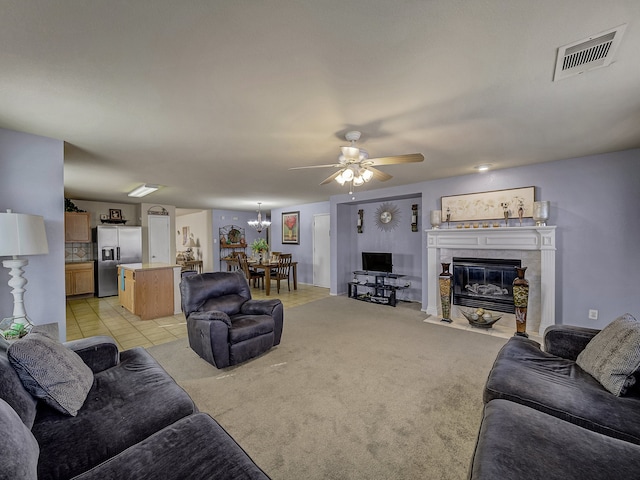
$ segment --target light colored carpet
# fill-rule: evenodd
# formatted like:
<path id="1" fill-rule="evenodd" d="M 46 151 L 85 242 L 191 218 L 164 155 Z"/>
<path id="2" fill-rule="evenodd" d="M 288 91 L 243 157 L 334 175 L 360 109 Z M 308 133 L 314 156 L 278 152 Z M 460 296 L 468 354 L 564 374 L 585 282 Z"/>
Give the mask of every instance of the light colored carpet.
<path id="1" fill-rule="evenodd" d="M 150 352 L 191 396 L 201 410 L 212 415 L 274 480 L 353 479 L 466 479 L 482 414 L 482 389 L 491 366 L 505 339 L 424 323 L 418 304 L 401 303 L 395 308 L 356 301 L 345 297 L 331 297 L 286 310 L 283 338 L 280 345 L 258 358 L 235 367 L 219 370 L 199 358 L 189 347 L 186 339 L 149 348 Z"/>

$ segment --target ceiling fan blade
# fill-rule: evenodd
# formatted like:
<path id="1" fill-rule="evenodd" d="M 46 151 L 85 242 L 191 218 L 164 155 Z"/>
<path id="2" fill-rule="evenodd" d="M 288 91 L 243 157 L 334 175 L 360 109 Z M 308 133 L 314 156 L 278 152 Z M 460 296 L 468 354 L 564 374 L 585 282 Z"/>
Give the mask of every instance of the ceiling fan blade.
<path id="1" fill-rule="evenodd" d="M 313 165 L 309 166 L 291 167 L 287 170 L 305 169 L 318 168 L 325 168 L 330 167 L 337 168 L 343 166 L 339 164 L 326 164 L 324 165 Z"/>
<path id="2" fill-rule="evenodd" d="M 329 183 L 333 181 L 342 171 L 343 170 L 339 170 L 333 174 L 320 183 L 320 185 L 324 185 Z"/>
<path id="3" fill-rule="evenodd" d="M 379 181 L 386 181 L 392 178 L 392 175 L 390 175 L 382 171 L 368 165 L 367 169 L 371 171 L 373 174 L 373 178 Z"/>
<path id="4" fill-rule="evenodd" d="M 367 160 L 367 163 L 371 165 L 381 165 L 398 164 L 407 163 L 420 162 L 424 161 L 424 155 L 417 153 L 413 154 L 410 154 L 393 156 L 376 158 L 371 158 Z"/>

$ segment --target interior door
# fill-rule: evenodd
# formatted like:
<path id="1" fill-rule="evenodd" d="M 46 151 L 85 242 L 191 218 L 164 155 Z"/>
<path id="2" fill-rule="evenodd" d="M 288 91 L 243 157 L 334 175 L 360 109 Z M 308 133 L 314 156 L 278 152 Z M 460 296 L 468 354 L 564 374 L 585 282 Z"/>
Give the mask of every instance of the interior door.
<path id="1" fill-rule="evenodd" d="M 149 259 L 150 263 L 165 263 L 169 264 L 176 263 L 171 259 L 170 250 L 170 220 L 169 216 L 157 215 L 148 215 L 148 237 Z"/>
<path id="2" fill-rule="evenodd" d="M 319 214 L 314 216 L 313 233 L 313 285 L 326 288 L 330 287 L 330 214 Z"/>

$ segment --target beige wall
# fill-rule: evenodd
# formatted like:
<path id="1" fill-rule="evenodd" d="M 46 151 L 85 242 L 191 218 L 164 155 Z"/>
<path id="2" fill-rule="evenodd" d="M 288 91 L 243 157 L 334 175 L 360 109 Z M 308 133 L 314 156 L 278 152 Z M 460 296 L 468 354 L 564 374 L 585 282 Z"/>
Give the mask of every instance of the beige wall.
<path id="1" fill-rule="evenodd" d="M 175 206 L 167 205 L 160 205 L 152 203 L 132 204 L 125 204 L 106 202 L 100 202 L 72 199 L 73 203 L 80 209 L 87 211 L 91 214 L 91 226 L 92 228 L 102 224 L 100 220 L 100 215 L 104 214 L 108 215 L 110 209 L 120 209 L 122 214 L 123 219 L 127 220 L 126 226 L 142 226 L 142 242 L 143 262 L 149 262 L 148 233 L 148 212 L 150 209 L 157 210 L 163 208 L 168 211 L 170 220 L 170 232 L 176 230 L 176 225 Z M 175 236 L 170 235 L 170 254 L 175 260 L 176 250 L 176 241 Z"/>
<path id="2" fill-rule="evenodd" d="M 120 209 L 122 214 L 122 218 L 127 220 L 126 225 L 129 226 L 137 226 L 141 225 L 140 210 L 140 205 L 136 204 L 128 204 L 105 202 L 101 202 L 81 200 L 72 199 L 72 201 L 79 209 L 87 211 L 91 214 L 91 226 L 92 228 L 102 224 L 100 220 L 100 215 L 103 214 L 109 216 L 109 209 Z"/>
<path id="3" fill-rule="evenodd" d="M 174 237 L 176 245 L 176 252 L 184 252 L 187 248 L 183 243 L 183 228 L 188 228 L 188 230 L 196 242 L 198 247 L 193 249 L 195 260 L 203 260 L 203 272 L 209 272 L 213 271 L 213 260 L 211 240 L 212 238 L 212 231 L 211 210 L 203 210 L 203 211 L 176 217 L 176 221 L 174 231 Z"/>

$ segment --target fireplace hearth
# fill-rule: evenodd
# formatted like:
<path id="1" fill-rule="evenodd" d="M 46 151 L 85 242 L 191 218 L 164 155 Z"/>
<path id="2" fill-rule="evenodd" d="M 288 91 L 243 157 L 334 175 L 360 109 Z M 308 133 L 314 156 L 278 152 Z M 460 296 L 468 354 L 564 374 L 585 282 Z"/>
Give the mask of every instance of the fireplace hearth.
<path id="1" fill-rule="evenodd" d="M 512 284 L 516 276 L 515 267 L 521 267 L 521 260 L 453 257 L 453 304 L 456 305 L 509 313 L 515 313 Z"/>

